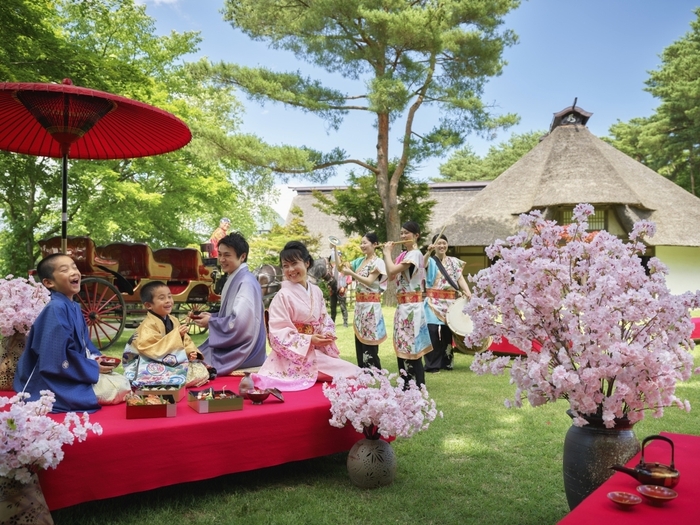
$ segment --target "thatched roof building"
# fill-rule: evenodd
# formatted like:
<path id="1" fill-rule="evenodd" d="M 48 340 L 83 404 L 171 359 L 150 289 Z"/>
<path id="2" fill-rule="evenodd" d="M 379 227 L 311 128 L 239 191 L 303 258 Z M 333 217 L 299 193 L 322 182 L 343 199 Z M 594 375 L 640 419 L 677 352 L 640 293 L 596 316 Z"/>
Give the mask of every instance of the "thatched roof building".
<path id="1" fill-rule="evenodd" d="M 437 233 L 446 220 L 458 209 L 468 202 L 488 184 L 488 182 L 482 181 L 478 182 L 457 182 L 429 183 L 429 199 L 436 201 L 432 211 L 432 215 L 427 227 L 429 233 Z M 328 194 L 337 189 L 346 189 L 346 186 L 320 186 L 318 187 L 291 187 L 296 191 L 296 195 L 293 199 L 290 210 L 297 205 L 303 212 L 303 220 L 310 232 L 315 235 L 321 235 L 324 239 L 331 235 L 339 238 L 342 244 L 347 241 L 347 237 L 338 225 L 337 217 L 326 214 L 314 206 L 316 199 L 311 193 L 315 190 Z M 324 246 L 322 241 L 323 249 L 319 255 L 323 256 L 330 256 L 330 248 Z M 291 211 L 287 218 L 288 222 L 291 218 Z"/>
<path id="2" fill-rule="evenodd" d="M 450 244 L 460 246 L 487 246 L 516 232 L 518 216 L 535 209 L 543 210 L 546 216 L 561 222 L 562 215 L 579 203 L 590 203 L 603 213 L 601 220 L 608 231 L 622 235 L 630 231 L 634 221 L 645 218 L 656 223 L 657 234 L 646 241 L 652 246 L 677 246 L 700 247 L 700 199 L 591 134 L 585 125 L 591 115 L 574 105 L 556 114 L 549 132 L 540 143 L 474 197 L 463 204 L 444 224 Z"/>

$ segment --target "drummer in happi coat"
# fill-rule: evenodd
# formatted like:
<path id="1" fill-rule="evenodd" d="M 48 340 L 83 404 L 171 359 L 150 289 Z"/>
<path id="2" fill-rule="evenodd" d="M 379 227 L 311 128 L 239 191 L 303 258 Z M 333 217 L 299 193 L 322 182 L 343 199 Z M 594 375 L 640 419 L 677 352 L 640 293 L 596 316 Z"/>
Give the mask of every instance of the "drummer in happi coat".
<path id="1" fill-rule="evenodd" d="M 433 349 L 430 354 L 425 355 L 425 371 L 429 373 L 438 373 L 441 369 L 452 370 L 453 357 L 452 344 L 453 333 L 446 321 L 447 311 L 461 293 L 469 299 L 471 293 L 462 272 L 465 262 L 457 258 L 446 255 L 448 247 L 447 237 L 443 234 L 434 235 L 424 257 L 424 263 L 426 267 L 426 297 L 424 303 L 424 308 Z M 429 255 L 435 250 L 435 255 Z"/>

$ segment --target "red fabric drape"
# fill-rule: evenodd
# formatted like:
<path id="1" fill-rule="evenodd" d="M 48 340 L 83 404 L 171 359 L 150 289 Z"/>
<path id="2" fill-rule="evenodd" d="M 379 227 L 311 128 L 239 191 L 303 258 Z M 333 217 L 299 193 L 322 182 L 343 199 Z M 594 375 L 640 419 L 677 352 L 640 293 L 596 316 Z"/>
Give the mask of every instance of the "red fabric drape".
<path id="1" fill-rule="evenodd" d="M 252 405 L 251 401 L 245 399 L 243 410 L 219 413 L 199 414 L 187 405 L 186 397 L 177 404 L 177 416 L 170 418 L 146 419 L 125 419 L 125 404 L 105 407 L 90 416 L 90 420 L 102 424 L 103 435 L 89 434 L 87 441 L 64 447 L 65 457 L 57 468 L 40 472 L 40 481 L 49 508 L 53 510 L 93 500 L 108 498 L 174 484 L 210 478 L 230 473 L 241 472 L 346 451 L 363 436 L 350 427 L 340 429 L 330 426 L 330 403 L 323 395 L 320 382 L 307 391 L 284 393 L 284 403 L 271 396 L 261 405 Z M 237 391 L 240 377 L 226 376 L 209 383 L 216 389 L 228 388 Z"/>
<path id="2" fill-rule="evenodd" d="M 661 433 L 673 441 L 675 446 L 675 467 L 680 473 L 680 481 L 674 489 L 678 494 L 677 498 L 660 506 L 652 506 L 645 501 L 628 509 L 622 509 L 607 498 L 608 492 L 621 491 L 638 494 L 636 487 L 641 484 L 634 478 L 626 474 L 617 472 L 607 481 L 589 496 L 562 520 L 558 525 L 582 525 L 610 523 L 617 525 L 631 525 L 688 524 L 700 522 L 696 503 L 700 500 L 700 436 L 679 434 Z M 667 465 L 671 462 L 670 448 L 667 443 L 657 440 L 648 444 L 645 448 L 645 461 L 662 463 Z M 633 468 L 639 463 L 640 453 L 627 463 L 628 467 Z"/>

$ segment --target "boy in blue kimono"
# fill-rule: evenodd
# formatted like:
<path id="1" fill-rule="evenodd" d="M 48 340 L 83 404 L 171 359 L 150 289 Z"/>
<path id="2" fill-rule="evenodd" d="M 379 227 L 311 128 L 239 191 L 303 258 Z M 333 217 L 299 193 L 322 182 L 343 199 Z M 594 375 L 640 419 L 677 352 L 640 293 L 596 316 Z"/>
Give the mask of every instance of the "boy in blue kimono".
<path id="1" fill-rule="evenodd" d="M 16 392 L 25 391 L 31 395 L 30 400 L 38 400 L 41 390 L 52 390 L 56 399 L 52 412 L 93 412 L 99 409 L 101 404 L 121 403 L 129 389 L 129 383 L 123 376 L 113 373 L 113 367 L 102 363 L 102 356 L 90 339 L 88 329 L 79 305 L 73 301 L 73 296 L 80 291 L 81 275 L 71 257 L 63 254 L 50 254 L 37 265 L 37 272 L 41 282 L 51 291 L 51 299 L 38 316 L 29 333 L 25 350 L 19 360 L 13 385 Z M 100 382 L 101 389 L 114 391 L 99 402 L 94 386 L 100 379 L 101 375 L 110 375 L 109 379 Z"/>

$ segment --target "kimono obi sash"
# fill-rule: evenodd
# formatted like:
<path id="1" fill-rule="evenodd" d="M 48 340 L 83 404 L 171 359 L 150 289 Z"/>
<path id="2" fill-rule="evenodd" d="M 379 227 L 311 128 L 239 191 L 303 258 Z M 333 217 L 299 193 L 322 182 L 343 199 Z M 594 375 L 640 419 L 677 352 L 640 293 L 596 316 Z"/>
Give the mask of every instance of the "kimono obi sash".
<path id="1" fill-rule="evenodd" d="M 414 292 L 405 292 L 397 293 L 397 299 L 399 304 L 412 303 L 418 303 L 423 301 L 423 294 L 419 290 Z"/>
<path id="2" fill-rule="evenodd" d="M 355 298 L 356 302 L 366 302 L 377 303 L 381 301 L 381 294 L 377 292 L 369 292 L 365 293 L 357 292 Z"/>
<path id="3" fill-rule="evenodd" d="M 427 288 L 426 293 L 427 297 L 435 299 L 443 299 L 452 300 L 456 299 L 457 295 L 456 290 L 448 290 L 432 288 Z"/>
<path id="4" fill-rule="evenodd" d="M 295 323 L 294 324 L 294 325 L 297 330 L 300 334 L 310 335 L 314 335 L 314 330 L 313 326 L 309 324 Z"/>

